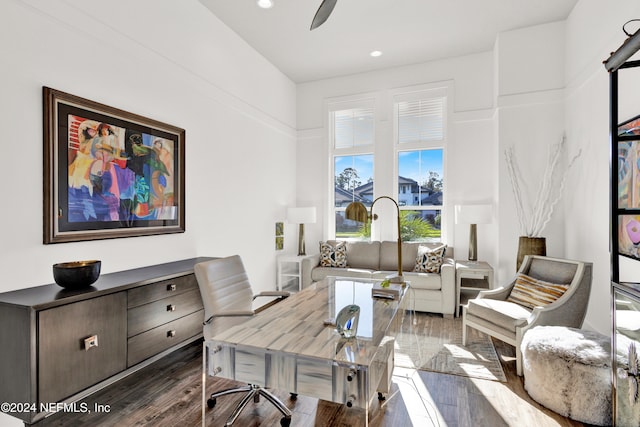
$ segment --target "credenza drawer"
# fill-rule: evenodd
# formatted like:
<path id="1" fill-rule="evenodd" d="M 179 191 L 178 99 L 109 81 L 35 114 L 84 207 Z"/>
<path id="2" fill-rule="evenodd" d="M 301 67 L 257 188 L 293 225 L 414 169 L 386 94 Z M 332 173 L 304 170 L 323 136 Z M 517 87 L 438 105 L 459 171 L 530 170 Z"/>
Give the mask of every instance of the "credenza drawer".
<path id="1" fill-rule="evenodd" d="M 128 339 L 128 348 L 127 365 L 129 367 L 138 363 L 185 340 L 202 333 L 203 328 L 202 323 L 204 319 L 204 310 L 198 311 L 140 334 Z"/>
<path id="2" fill-rule="evenodd" d="M 181 276 L 151 284 L 128 290 L 128 309 L 186 292 L 198 289 L 197 281 L 194 274 Z"/>
<path id="3" fill-rule="evenodd" d="M 200 292 L 197 289 L 175 295 L 137 307 L 132 308 L 128 310 L 128 338 L 146 331 L 190 314 L 203 308 Z"/>

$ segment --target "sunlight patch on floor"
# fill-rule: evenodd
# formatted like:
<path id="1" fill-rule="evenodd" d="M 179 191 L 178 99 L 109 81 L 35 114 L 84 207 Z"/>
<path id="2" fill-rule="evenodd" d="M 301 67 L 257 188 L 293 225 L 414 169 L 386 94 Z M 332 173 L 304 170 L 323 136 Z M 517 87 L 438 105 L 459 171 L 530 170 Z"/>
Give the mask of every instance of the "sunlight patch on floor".
<path id="1" fill-rule="evenodd" d="M 397 386 L 399 395 L 395 398 L 401 398 L 408 412 L 412 425 L 424 427 L 433 426 L 447 426 L 442 415 L 437 408 L 430 394 L 416 370 L 396 367 L 394 371 L 392 382 Z"/>

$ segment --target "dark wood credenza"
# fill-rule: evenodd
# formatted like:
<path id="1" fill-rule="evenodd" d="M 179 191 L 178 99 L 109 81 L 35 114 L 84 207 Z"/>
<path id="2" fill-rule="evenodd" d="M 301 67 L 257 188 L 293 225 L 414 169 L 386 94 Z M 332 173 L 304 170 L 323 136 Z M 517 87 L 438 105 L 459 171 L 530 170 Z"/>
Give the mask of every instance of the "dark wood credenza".
<path id="1" fill-rule="evenodd" d="M 71 404 L 153 362 L 169 353 L 202 337 L 203 306 L 193 268 L 196 263 L 212 259 L 203 257 L 189 259 L 103 275 L 89 288 L 79 291 L 70 291 L 53 284 L 0 293 L 0 401 L 12 404 L 15 412 L 6 412 L 31 425 L 52 413 L 46 409 L 60 403 Z"/>

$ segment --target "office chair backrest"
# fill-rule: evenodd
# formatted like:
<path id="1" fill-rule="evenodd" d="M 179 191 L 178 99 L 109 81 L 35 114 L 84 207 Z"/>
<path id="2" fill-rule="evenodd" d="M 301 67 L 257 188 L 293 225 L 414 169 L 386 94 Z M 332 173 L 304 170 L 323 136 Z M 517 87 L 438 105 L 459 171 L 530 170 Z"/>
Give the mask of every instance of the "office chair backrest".
<path id="1" fill-rule="evenodd" d="M 217 259 L 196 264 L 194 270 L 199 286 L 205 311 L 205 320 L 216 314 L 232 311 L 252 311 L 253 292 L 240 256 L 236 255 Z M 211 324 L 212 328 L 205 327 L 205 339 L 208 328 L 210 335 L 224 327 L 225 328 L 246 320 L 242 317 L 237 318 L 216 318 Z"/>

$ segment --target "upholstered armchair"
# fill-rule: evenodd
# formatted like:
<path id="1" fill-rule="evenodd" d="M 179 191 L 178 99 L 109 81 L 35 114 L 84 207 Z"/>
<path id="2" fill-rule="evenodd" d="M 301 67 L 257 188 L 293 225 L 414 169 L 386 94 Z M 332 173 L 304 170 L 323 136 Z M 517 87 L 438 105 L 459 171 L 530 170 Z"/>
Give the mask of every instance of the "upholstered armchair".
<path id="1" fill-rule="evenodd" d="M 581 328 L 586 314 L 592 279 L 592 263 L 539 256 L 526 256 L 516 277 L 507 285 L 497 289 L 480 292 L 476 298 L 468 301 L 467 305 L 463 306 L 463 345 L 466 345 L 467 326 L 473 328 L 515 346 L 517 374 L 522 377 L 522 356 L 520 346 L 524 334 L 533 327 L 543 325 L 563 326 Z"/>

